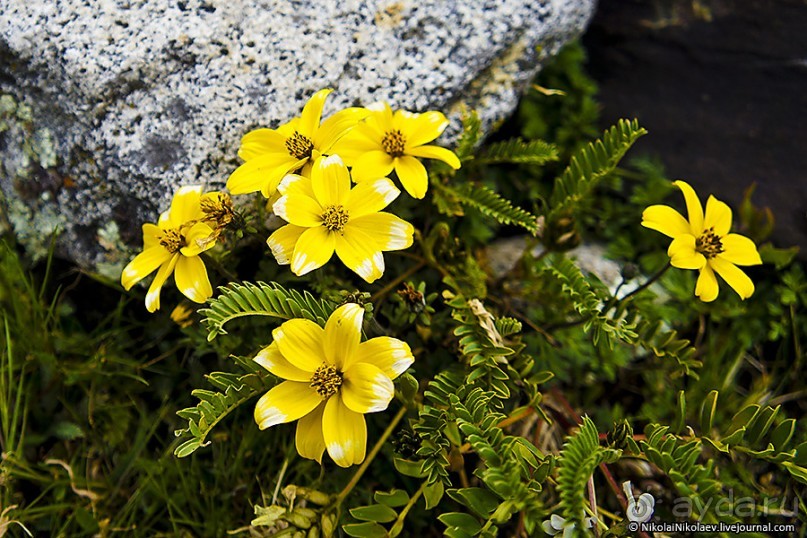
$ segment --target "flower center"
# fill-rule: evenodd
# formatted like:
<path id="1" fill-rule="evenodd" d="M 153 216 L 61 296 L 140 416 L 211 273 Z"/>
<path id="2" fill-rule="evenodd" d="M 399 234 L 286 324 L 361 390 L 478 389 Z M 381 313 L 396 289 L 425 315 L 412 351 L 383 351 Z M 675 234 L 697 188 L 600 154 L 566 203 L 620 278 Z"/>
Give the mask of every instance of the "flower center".
<path id="1" fill-rule="evenodd" d="M 325 211 L 322 216 L 324 226 L 330 231 L 334 232 L 342 230 L 349 220 L 349 215 L 347 210 L 341 205 L 331 205 L 326 207 Z"/>
<path id="2" fill-rule="evenodd" d="M 203 195 L 201 199 L 201 209 L 205 215 L 204 221 L 212 223 L 218 231 L 231 223 L 234 217 L 234 212 L 231 199 L 229 195 L 225 193 L 217 192 Z"/>
<path id="3" fill-rule="evenodd" d="M 721 237 L 714 233 L 714 228 L 710 227 L 698 238 L 696 239 L 695 250 L 703 255 L 706 259 L 710 259 L 723 252 L 724 250 L 721 240 Z"/>
<path id="4" fill-rule="evenodd" d="M 337 392 L 343 381 L 342 375 L 334 365 L 322 364 L 314 373 L 310 382 L 310 386 L 315 389 L 320 396 L 325 400 Z"/>
<path id="5" fill-rule="evenodd" d="M 297 159 L 301 159 L 310 158 L 314 147 L 312 140 L 296 131 L 295 131 L 292 136 L 286 139 L 285 144 L 289 154 Z"/>
<path id="6" fill-rule="evenodd" d="M 160 239 L 160 245 L 167 249 L 172 254 L 178 252 L 181 248 L 185 246 L 185 238 L 178 229 L 169 229 L 164 231 Z"/>
<path id="7" fill-rule="evenodd" d="M 381 142 L 384 151 L 393 157 L 401 157 L 404 153 L 405 143 L 405 139 L 400 130 L 394 130 L 386 132 Z"/>

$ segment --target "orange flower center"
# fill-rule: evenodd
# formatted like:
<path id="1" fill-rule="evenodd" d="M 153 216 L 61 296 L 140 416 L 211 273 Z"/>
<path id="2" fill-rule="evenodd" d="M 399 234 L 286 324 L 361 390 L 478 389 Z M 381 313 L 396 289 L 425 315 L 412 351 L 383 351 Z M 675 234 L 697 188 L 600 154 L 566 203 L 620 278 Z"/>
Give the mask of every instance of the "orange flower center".
<path id="1" fill-rule="evenodd" d="M 299 160 L 302 159 L 306 159 L 311 157 L 314 146 L 313 141 L 309 138 L 295 131 L 292 136 L 286 139 L 285 144 L 289 154 Z"/>
<path id="2" fill-rule="evenodd" d="M 399 157 L 404 154 L 405 144 L 405 139 L 400 130 L 394 130 L 386 132 L 381 142 L 384 151 L 393 157 Z"/>
<path id="3" fill-rule="evenodd" d="M 326 207 L 325 211 L 322 216 L 324 226 L 330 231 L 337 232 L 342 230 L 349 220 L 349 215 L 347 210 L 341 205 L 331 205 Z"/>
<path id="4" fill-rule="evenodd" d="M 724 250 L 720 236 L 716 235 L 712 226 L 709 229 L 705 230 L 701 236 L 696 239 L 695 250 L 703 255 L 706 259 L 710 259 L 723 252 Z"/>
<path id="5" fill-rule="evenodd" d="M 338 371 L 336 367 L 328 364 L 323 363 L 314 373 L 310 381 L 310 386 L 315 389 L 320 396 L 325 400 L 336 393 L 343 382 L 342 374 Z"/>
<path id="6" fill-rule="evenodd" d="M 187 244 L 185 238 L 178 229 L 169 229 L 164 231 L 159 241 L 161 246 L 167 249 L 170 253 L 174 254 Z"/>

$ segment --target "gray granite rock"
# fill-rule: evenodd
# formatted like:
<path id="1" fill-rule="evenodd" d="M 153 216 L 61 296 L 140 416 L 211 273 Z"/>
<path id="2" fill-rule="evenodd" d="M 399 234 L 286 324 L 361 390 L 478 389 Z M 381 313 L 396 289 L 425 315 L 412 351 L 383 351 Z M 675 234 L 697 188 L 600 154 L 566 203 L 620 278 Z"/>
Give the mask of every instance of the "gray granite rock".
<path id="1" fill-rule="evenodd" d="M 325 108 L 326 115 L 346 105 L 365 104 L 382 99 L 409 110 L 439 109 L 449 113 L 452 123 L 445 140 L 456 135 L 462 106 L 478 110 L 487 129 L 508 115 L 541 62 L 582 31 L 593 10 L 594 0 L 398 0 L 350 0 L 233 2 L 225 0 L 59 0 L 4 0 L 0 7 L 0 181 L 7 222 L 34 254 L 41 253 L 54 229 L 59 229 L 59 251 L 84 266 L 111 270 L 139 246 L 140 222 L 154 219 L 177 185 L 201 182 L 218 188 L 237 165 L 236 153 L 240 137 L 253 127 L 277 125 L 298 114 L 307 97 L 323 87 L 336 88 Z"/>

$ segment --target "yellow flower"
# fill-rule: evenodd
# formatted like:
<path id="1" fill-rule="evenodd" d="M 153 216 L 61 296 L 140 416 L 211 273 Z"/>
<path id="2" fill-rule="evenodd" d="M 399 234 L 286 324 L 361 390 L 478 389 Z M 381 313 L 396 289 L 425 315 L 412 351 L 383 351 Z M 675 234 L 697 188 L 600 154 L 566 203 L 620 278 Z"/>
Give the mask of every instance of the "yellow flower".
<path id="1" fill-rule="evenodd" d="M 301 319 L 289 320 L 273 331 L 273 343 L 260 351 L 254 360 L 274 375 L 285 380 L 267 392 L 256 404 L 254 416 L 260 429 L 297 420 L 296 447 L 300 456 L 320 462 L 325 449 L 341 468 L 360 463 L 365 459 L 367 433 L 363 414 L 384 411 L 394 396 L 393 380 L 407 369 L 414 361 L 410 348 L 405 342 L 389 337 L 379 337 L 360 343 L 364 309 L 357 304 L 349 303 L 339 308 L 331 315 L 323 329 L 312 321 Z"/>
<path id="2" fill-rule="evenodd" d="M 424 145 L 440 136 L 449 123 L 443 113 L 431 111 L 420 114 L 399 110 L 393 113 L 388 103 L 382 102 L 369 106 L 370 114 L 334 148 L 333 153 L 339 154 L 352 169 L 353 180 L 357 182 L 388 176 L 394 169 L 402 185 L 411 196 L 420 199 L 424 197 L 428 187 L 428 177 L 424 166 L 417 157 L 442 160 L 454 169 L 459 169 L 461 164 L 456 154 L 445 148 L 433 145 Z"/>
<path id="3" fill-rule="evenodd" d="M 741 235 L 729 233 L 732 221 L 732 212 L 728 206 L 711 195 L 707 201 L 705 214 L 697 195 L 689 184 L 679 180 L 674 182 L 684 194 L 688 215 L 688 220 L 671 207 L 660 205 L 649 206 L 643 213 L 642 225 L 665 234 L 673 239 L 668 249 L 671 266 L 687 269 L 698 269 L 700 273 L 694 294 L 706 303 L 712 301 L 718 296 L 718 285 L 715 272 L 721 276 L 744 300 L 754 293 L 754 283 L 738 266 L 758 265 L 762 263 L 754 243 L 748 238 Z"/>
<path id="4" fill-rule="evenodd" d="M 263 128 L 252 131 L 243 137 L 238 155 L 246 162 L 236 169 L 227 181 L 227 187 L 232 194 L 242 194 L 260 191 L 266 198 L 270 198 L 275 192 L 280 181 L 288 173 L 303 169 L 303 175 L 308 175 L 312 163 L 322 154 L 328 154 L 332 146 L 351 129 L 368 113 L 363 108 L 348 108 L 334 114 L 320 124 L 323 107 L 331 89 L 323 89 L 313 95 L 302 110 L 301 117 L 295 118 L 274 130 Z"/>
<path id="5" fill-rule="evenodd" d="M 274 212 L 289 223 L 277 230 L 266 241 L 280 265 L 291 264 L 291 271 L 300 276 L 318 268 L 327 263 L 335 252 L 343 263 L 370 284 L 384 273 L 383 251 L 406 249 L 412 244 L 414 229 L 412 225 L 394 215 L 381 211 L 401 193 L 387 177 L 364 182 L 351 189 L 350 174 L 338 155 L 318 159 L 313 166 L 310 179 L 293 175 L 287 176 L 278 188 L 282 195 L 273 206 Z"/>
<path id="6" fill-rule="evenodd" d="M 216 241 L 217 231 L 204 221 L 207 217 L 201 206 L 202 186 L 189 186 L 180 188 L 175 194 L 169 210 L 161 214 L 157 224 L 147 223 L 142 226 L 143 238 L 143 252 L 138 255 L 124 268 L 120 281 L 126 290 L 156 270 L 157 273 L 148 290 L 145 301 L 148 312 L 153 312 L 160 308 L 160 291 L 167 278 L 174 272 L 177 288 L 190 300 L 199 303 L 205 302 L 213 293 L 203 261 L 199 257 L 200 253 L 213 247 Z"/>

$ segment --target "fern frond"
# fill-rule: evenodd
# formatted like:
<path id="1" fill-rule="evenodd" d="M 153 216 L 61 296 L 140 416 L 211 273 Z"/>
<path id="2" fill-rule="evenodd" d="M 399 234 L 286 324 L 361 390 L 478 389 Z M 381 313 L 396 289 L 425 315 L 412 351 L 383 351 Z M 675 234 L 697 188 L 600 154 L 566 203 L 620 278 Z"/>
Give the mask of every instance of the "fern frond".
<path id="1" fill-rule="evenodd" d="M 561 284 L 563 292 L 568 296 L 574 308 L 584 319 L 584 330 L 592 333 L 592 339 L 596 346 L 602 336 L 606 336 L 609 347 L 613 347 L 614 339 L 617 338 L 628 343 L 634 342 L 637 336 L 633 320 L 621 318 L 611 318 L 604 313 L 605 306 L 577 265 L 567 258 L 562 258 L 557 262 L 544 269 L 554 276 Z"/>
<path id="2" fill-rule="evenodd" d="M 638 138 L 647 133 L 645 129 L 639 126 L 637 121 L 620 120 L 617 124 L 603 134 L 602 138 L 588 145 L 580 150 L 572 157 L 569 165 L 561 175 L 556 180 L 554 189 L 550 199 L 551 210 L 547 218 L 550 222 L 559 215 L 573 209 L 580 201 L 587 197 L 592 190 L 602 178 L 613 171 L 617 164 Z"/>
<path id="3" fill-rule="evenodd" d="M 317 299 L 307 291 L 302 293 L 295 290 L 288 290 L 273 282 L 268 284 L 263 282 L 251 283 L 247 282 L 243 284 L 231 283 L 227 286 L 219 287 L 221 294 L 210 300 L 208 307 L 199 311 L 204 317 L 202 322 L 208 329 L 208 342 L 226 332 L 224 325 L 231 320 L 246 316 L 269 316 L 282 319 L 303 318 L 314 321 L 323 326 L 336 306 L 324 300 Z"/>
<path id="4" fill-rule="evenodd" d="M 210 443 L 205 441 L 209 433 L 217 424 L 238 407 L 269 388 L 268 380 L 257 373 L 250 373 L 243 375 L 219 372 L 215 372 L 206 376 L 209 382 L 222 392 L 199 389 L 192 391 L 192 395 L 199 399 L 199 403 L 193 407 L 180 410 L 176 414 L 188 421 L 188 427 L 174 432 L 177 437 L 190 434 L 192 438 L 185 441 L 176 448 L 174 452 L 177 457 L 186 457 L 202 447 L 206 446 Z"/>
<path id="5" fill-rule="evenodd" d="M 525 210 L 515 206 L 509 201 L 485 186 L 467 183 L 454 187 L 443 185 L 439 187 L 444 197 L 451 201 L 457 202 L 463 205 L 475 208 L 482 213 L 493 218 L 501 224 L 516 225 L 524 228 L 534 235 L 539 231 L 539 224 L 536 216 Z"/>
<path id="6" fill-rule="evenodd" d="M 564 518 L 568 521 L 574 521 L 578 529 L 584 529 L 586 488 L 589 478 L 599 464 L 604 462 L 609 463 L 617 460 L 621 455 L 621 450 L 607 449 L 599 446 L 599 435 L 595 424 L 586 415 L 580 428 L 576 434 L 568 438 L 561 451 L 559 458 L 559 469 L 557 481 L 557 487 L 560 497 L 560 507 Z"/>
<path id="7" fill-rule="evenodd" d="M 455 153 L 461 161 L 466 161 L 474 158 L 474 151 L 482 136 L 481 121 L 476 111 L 472 110 L 462 116 L 463 129 L 456 146 Z"/>
<path id="8" fill-rule="evenodd" d="M 511 163 L 541 165 L 549 162 L 559 160 L 558 151 L 555 146 L 542 140 L 535 140 L 527 141 L 517 138 L 491 144 L 475 159 L 474 163 L 490 164 Z"/>

